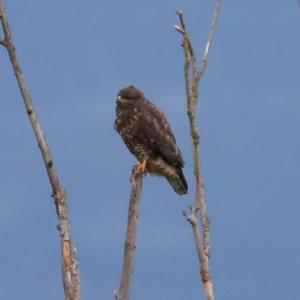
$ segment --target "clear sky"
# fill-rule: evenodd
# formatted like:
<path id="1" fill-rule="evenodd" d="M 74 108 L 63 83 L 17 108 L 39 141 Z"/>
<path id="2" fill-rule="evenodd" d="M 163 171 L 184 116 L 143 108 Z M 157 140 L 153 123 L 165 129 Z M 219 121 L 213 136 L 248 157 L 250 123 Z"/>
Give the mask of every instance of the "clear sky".
<path id="1" fill-rule="evenodd" d="M 186 161 L 185 174 L 191 188 L 188 196 L 181 197 L 174 193 L 165 180 L 147 176 L 144 183 L 132 293 L 132 300 L 193 300 L 204 299 L 198 275 L 198 264 L 191 229 L 181 213 L 193 202 L 194 193 L 190 142 L 185 107 L 181 37 L 172 27 L 178 23 L 176 10 L 183 9 L 197 53 L 201 56 L 208 32 L 214 1 L 146 1 L 6 0 L 7 11 L 22 68 L 62 181 L 68 192 L 74 240 L 78 242 L 81 277 L 82 299 L 113 299 L 113 291 L 119 284 L 130 187 L 128 178 L 135 160 L 113 130 L 116 94 L 121 87 L 132 83 L 143 90 L 146 96 L 162 108 L 171 124 Z M 212 252 L 211 266 L 217 299 L 300 300 L 300 238 L 300 188 L 299 179 L 300 159 L 300 8 L 296 0 L 287 1 L 273 0 L 225 0 L 208 67 L 200 87 L 199 123 L 201 131 L 202 160 L 209 214 L 211 218 Z M 0 299 L 20 299 L 43 300 L 64 299 L 60 273 L 59 237 L 56 229 L 57 221 L 48 180 L 5 49 L 0 47 L 0 139 Z"/>

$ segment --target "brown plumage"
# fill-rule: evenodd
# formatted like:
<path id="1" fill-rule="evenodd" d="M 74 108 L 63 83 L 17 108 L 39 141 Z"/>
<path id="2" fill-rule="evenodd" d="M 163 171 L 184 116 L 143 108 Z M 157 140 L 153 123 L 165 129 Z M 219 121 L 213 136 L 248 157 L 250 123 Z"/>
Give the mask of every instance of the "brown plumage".
<path id="1" fill-rule="evenodd" d="M 115 128 L 120 135 L 131 153 L 141 162 L 146 162 L 146 170 L 151 174 L 165 177 L 177 193 L 181 195 L 186 194 L 188 189 L 187 183 L 183 174 L 182 170 L 184 163 L 181 152 L 178 147 L 170 126 L 164 114 L 160 111 L 158 107 L 153 104 L 144 97 L 143 93 L 131 85 L 120 90 L 117 97 Z"/>

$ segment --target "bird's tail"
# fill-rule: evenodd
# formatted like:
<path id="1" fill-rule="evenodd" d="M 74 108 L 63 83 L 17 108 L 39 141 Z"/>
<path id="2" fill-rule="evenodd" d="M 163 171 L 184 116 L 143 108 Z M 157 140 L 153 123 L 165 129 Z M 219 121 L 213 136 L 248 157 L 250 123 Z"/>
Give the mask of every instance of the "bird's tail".
<path id="1" fill-rule="evenodd" d="M 167 179 L 168 181 L 175 191 L 177 193 L 180 195 L 182 195 L 187 194 L 188 188 L 188 186 L 185 178 L 181 168 L 180 167 L 177 169 L 177 173 L 178 177 L 167 177 Z"/>

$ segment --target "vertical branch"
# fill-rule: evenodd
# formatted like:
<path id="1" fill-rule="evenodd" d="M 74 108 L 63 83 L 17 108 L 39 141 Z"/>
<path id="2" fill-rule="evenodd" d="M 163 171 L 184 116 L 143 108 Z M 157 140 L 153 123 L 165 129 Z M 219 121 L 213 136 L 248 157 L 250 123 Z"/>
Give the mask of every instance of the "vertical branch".
<path id="1" fill-rule="evenodd" d="M 137 229 L 139 213 L 140 203 L 140 199 L 143 183 L 143 178 L 144 174 L 139 171 L 137 167 L 134 167 L 132 173 L 130 180 L 132 184 L 132 188 L 130 197 L 129 202 L 128 219 L 126 236 L 124 248 L 123 266 L 122 271 L 120 286 L 118 290 L 115 295 L 117 300 L 129 300 L 130 296 L 131 278 L 132 278 L 134 257 L 136 247 L 136 243 Z"/>
<path id="2" fill-rule="evenodd" d="M 61 242 L 62 268 L 62 273 L 65 296 L 67 300 L 80 300 L 80 280 L 77 257 L 77 249 L 72 245 L 71 236 L 71 230 L 68 203 L 66 193 L 60 182 L 50 150 L 40 125 L 31 97 L 22 72 L 18 60 L 15 47 L 12 40 L 12 34 L 10 30 L 8 20 L 5 13 L 4 2 L 0 0 L 0 18 L 4 36 L 2 39 L 0 36 L 0 44 L 6 48 L 23 98 L 26 111 L 28 116 L 41 152 L 50 183 L 53 191 L 52 194 L 56 207 L 56 211 L 59 221 L 58 228 L 60 232 Z"/>
<path id="3" fill-rule="evenodd" d="M 200 264 L 200 273 L 204 288 L 207 300 L 214 300 L 213 284 L 210 274 L 209 262 L 211 253 L 210 236 L 210 228 L 209 230 L 210 221 L 208 217 L 204 186 L 201 168 L 201 155 L 199 146 L 200 142 L 200 135 L 197 126 L 197 121 L 196 117 L 199 94 L 199 83 L 206 69 L 209 55 L 216 30 L 217 21 L 220 13 L 221 5 L 221 0 L 216 0 L 215 6 L 208 38 L 199 69 L 197 69 L 195 53 L 193 49 L 191 40 L 188 34 L 184 20 L 182 11 L 177 12 L 179 18 L 180 26 L 175 25 L 175 29 L 183 35 L 183 47 L 185 59 L 184 70 L 185 85 L 187 98 L 187 111 L 189 120 L 192 145 L 196 191 L 194 205 L 189 212 L 183 212 L 192 227 L 196 248 Z M 201 226 L 198 223 L 198 217 L 200 214 Z"/>

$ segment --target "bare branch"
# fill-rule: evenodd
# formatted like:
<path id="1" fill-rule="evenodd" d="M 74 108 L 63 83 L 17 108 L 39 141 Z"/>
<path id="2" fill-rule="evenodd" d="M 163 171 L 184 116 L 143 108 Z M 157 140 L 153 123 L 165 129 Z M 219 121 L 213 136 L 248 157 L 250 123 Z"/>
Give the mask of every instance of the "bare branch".
<path id="1" fill-rule="evenodd" d="M 183 36 L 185 44 L 186 42 L 186 47 L 188 48 L 191 58 L 194 58 L 194 53 L 190 39 L 188 35 L 183 17 L 184 14 L 182 10 L 181 10 L 177 12 L 178 17 L 179 15 L 179 19 L 180 21 L 181 27 L 175 25 L 175 29 L 180 32 L 181 31 L 177 29 L 177 27 L 181 29 Z M 184 44 L 183 46 L 185 46 Z"/>
<path id="2" fill-rule="evenodd" d="M 129 300 L 130 294 L 131 281 L 133 270 L 133 265 L 134 257 L 136 246 L 136 241 L 137 229 L 139 213 L 140 203 L 140 199 L 143 183 L 143 178 L 144 174 L 140 172 L 136 166 L 133 169 L 132 174 L 130 180 L 132 184 L 132 188 L 129 203 L 128 219 L 126 236 L 124 249 L 123 266 L 121 278 L 120 287 L 118 291 L 115 291 L 115 296 L 117 300 Z"/>
<path id="3" fill-rule="evenodd" d="M 41 152 L 50 183 L 53 191 L 52 196 L 54 199 L 56 207 L 56 211 L 59 221 L 58 228 L 60 232 L 61 242 L 62 264 L 62 270 L 65 298 L 68 300 L 80 300 L 80 279 L 77 258 L 77 251 L 74 247 L 72 251 L 71 230 L 69 212 L 66 193 L 60 182 L 49 147 L 40 125 L 31 97 L 18 61 L 15 48 L 12 39 L 12 35 L 9 26 L 8 20 L 6 16 L 3 1 L 0 0 L 0 14 L 1 24 L 3 29 L 4 37 L 1 44 L 6 47 L 23 99 L 26 110 Z"/>
<path id="4" fill-rule="evenodd" d="M 202 243 L 200 230 L 198 222 L 198 215 L 197 210 L 195 207 L 191 207 L 189 212 L 184 211 L 186 212 L 183 213 L 189 223 L 191 224 L 195 242 L 196 250 L 199 259 L 200 265 L 200 273 L 201 279 L 204 285 L 204 289 L 206 294 L 206 298 L 210 300 L 214 300 L 214 295 L 212 281 L 210 277 L 209 264 L 209 257 L 207 258 L 205 257 L 203 249 L 203 243 Z"/>
<path id="5" fill-rule="evenodd" d="M 182 11 L 176 12 L 179 17 L 180 26 L 176 26 L 175 28 L 183 37 L 183 46 L 185 59 L 184 70 L 184 75 L 187 100 L 187 111 L 189 119 L 191 136 L 194 167 L 194 171 L 196 190 L 194 205 L 189 212 L 185 212 L 184 215 L 191 225 L 193 231 L 195 243 L 200 265 L 200 271 L 201 279 L 204 285 L 207 300 L 214 300 L 214 294 L 212 280 L 210 274 L 209 262 L 211 249 L 210 240 L 210 233 L 209 229 L 210 221 L 208 217 L 206 205 L 205 192 L 201 169 L 200 150 L 199 146 L 200 140 L 200 135 L 197 126 L 196 113 L 197 115 L 197 106 L 199 94 L 199 83 L 206 68 L 211 47 L 215 33 L 218 17 L 220 13 L 221 4 L 221 0 L 216 0 L 210 31 L 204 52 L 201 65 L 200 64 L 199 71 L 196 66 L 196 58 L 193 49 L 191 40 L 188 34 L 184 20 L 184 15 Z M 201 231 L 199 228 L 198 217 L 200 213 L 201 225 Z"/>
<path id="6" fill-rule="evenodd" d="M 184 30 L 179 26 L 178 25 L 174 25 L 174 27 L 179 33 L 184 34 Z"/>
<path id="7" fill-rule="evenodd" d="M 219 18 L 221 8 L 222 0 L 216 0 L 216 2 L 213 14 L 212 19 L 211 25 L 209 33 L 208 38 L 205 49 L 203 54 L 202 63 L 199 69 L 199 73 L 200 77 L 201 78 L 206 68 L 208 61 L 208 59 L 211 48 L 214 38 L 216 30 L 218 18 Z"/>
<path id="8" fill-rule="evenodd" d="M 5 43 L 6 41 L 11 40 L 11 33 L 9 27 L 8 21 L 5 14 L 5 9 L 4 5 L 3 0 L 0 0 L 0 15 L 1 23 L 4 35 L 4 39 L 1 41 Z"/>

